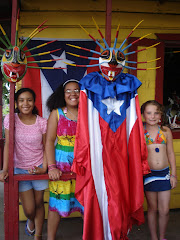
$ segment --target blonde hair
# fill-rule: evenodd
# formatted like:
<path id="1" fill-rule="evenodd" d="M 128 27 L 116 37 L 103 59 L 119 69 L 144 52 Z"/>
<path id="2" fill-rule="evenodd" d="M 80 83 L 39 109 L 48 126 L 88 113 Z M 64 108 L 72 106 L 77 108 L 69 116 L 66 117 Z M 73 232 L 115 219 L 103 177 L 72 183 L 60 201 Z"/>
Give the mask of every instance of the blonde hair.
<path id="1" fill-rule="evenodd" d="M 162 127 L 165 125 L 165 117 L 164 110 L 164 106 L 155 100 L 149 100 L 142 104 L 141 109 L 141 114 L 143 114 L 145 110 L 145 109 L 148 105 L 152 105 L 156 106 L 158 111 L 160 112 L 161 116 L 161 128 L 163 131 L 167 131 Z"/>

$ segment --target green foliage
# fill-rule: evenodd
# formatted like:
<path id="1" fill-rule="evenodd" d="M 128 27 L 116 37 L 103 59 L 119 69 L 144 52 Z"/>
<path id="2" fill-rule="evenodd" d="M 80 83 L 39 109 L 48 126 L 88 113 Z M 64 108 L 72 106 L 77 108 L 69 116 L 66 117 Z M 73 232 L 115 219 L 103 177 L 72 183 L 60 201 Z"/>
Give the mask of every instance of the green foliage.
<path id="1" fill-rule="evenodd" d="M 9 100 L 10 90 L 10 83 L 6 80 L 3 78 L 3 100 L 5 100 L 7 104 L 9 104 Z"/>
<path id="2" fill-rule="evenodd" d="M 9 104 L 10 88 L 10 83 L 6 80 L 3 78 L 3 94 L 2 98 L 3 106 L 3 116 L 7 115 L 9 112 Z"/>

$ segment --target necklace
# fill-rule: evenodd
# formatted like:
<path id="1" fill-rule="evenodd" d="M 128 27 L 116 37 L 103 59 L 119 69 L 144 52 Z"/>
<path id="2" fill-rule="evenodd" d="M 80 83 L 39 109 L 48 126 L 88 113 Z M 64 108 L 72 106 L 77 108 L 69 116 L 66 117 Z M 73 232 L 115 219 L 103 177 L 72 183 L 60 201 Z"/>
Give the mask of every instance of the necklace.
<path id="1" fill-rule="evenodd" d="M 155 136 L 155 140 L 152 139 L 149 133 L 146 128 L 146 123 L 145 125 L 146 135 L 148 139 L 149 142 L 150 140 L 151 144 L 156 143 L 159 141 L 159 129 L 158 127 L 158 132 L 156 138 Z M 154 149 L 156 153 L 159 153 L 160 150 L 159 147 L 157 147 Z"/>
<path id="2" fill-rule="evenodd" d="M 72 113 L 68 108 L 67 110 L 67 106 L 64 110 L 64 113 L 66 116 L 68 111 L 75 119 L 77 121 L 78 114 L 74 115 L 76 114 Z"/>

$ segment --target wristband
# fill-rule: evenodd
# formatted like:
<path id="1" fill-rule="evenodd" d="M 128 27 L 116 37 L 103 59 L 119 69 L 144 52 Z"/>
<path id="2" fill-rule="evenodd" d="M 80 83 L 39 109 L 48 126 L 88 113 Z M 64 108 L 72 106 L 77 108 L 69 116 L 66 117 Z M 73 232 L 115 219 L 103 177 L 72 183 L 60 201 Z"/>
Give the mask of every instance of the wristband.
<path id="1" fill-rule="evenodd" d="M 56 164 L 52 164 L 48 166 L 48 171 L 55 169 L 56 169 Z"/>
<path id="2" fill-rule="evenodd" d="M 54 169 L 56 169 L 55 165 L 54 167 L 50 167 L 50 169 L 48 166 L 48 171 Z"/>
<path id="3" fill-rule="evenodd" d="M 48 168 L 52 166 L 56 166 L 56 164 L 51 164 L 47 166 L 49 167 Z"/>
<path id="4" fill-rule="evenodd" d="M 172 174 L 171 173 L 170 177 L 173 177 L 177 179 L 177 176 Z"/>
<path id="5" fill-rule="evenodd" d="M 52 171 L 53 170 L 58 168 L 53 168 L 49 169 L 48 167 L 48 172 Z"/>

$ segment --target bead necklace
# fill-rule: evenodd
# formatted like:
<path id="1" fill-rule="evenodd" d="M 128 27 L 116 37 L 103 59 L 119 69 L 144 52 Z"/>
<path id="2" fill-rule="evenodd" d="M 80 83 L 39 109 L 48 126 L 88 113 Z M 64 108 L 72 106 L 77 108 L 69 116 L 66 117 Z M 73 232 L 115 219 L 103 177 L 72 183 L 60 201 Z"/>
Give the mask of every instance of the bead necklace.
<path id="1" fill-rule="evenodd" d="M 73 114 L 70 110 L 66 109 L 68 108 L 66 107 L 65 106 L 64 113 L 66 116 L 68 111 L 75 119 L 75 121 L 77 121 L 78 113 L 77 115 Z"/>
<path id="2" fill-rule="evenodd" d="M 155 150 L 155 152 L 159 153 L 160 149 L 159 151 L 159 147 L 156 147 Z M 157 142 L 159 139 L 159 129 L 158 131 Z"/>
<path id="3" fill-rule="evenodd" d="M 158 134 L 157 134 L 157 137 L 155 138 L 155 140 L 152 139 L 148 131 L 147 131 L 147 129 L 146 129 L 146 124 L 145 124 L 145 129 L 147 132 L 146 134 L 149 140 L 150 139 L 151 142 L 152 142 L 152 145 L 154 142 L 159 140 L 159 129 L 158 129 Z M 156 153 L 159 153 L 160 150 L 159 147 L 156 147 L 155 150 Z M 156 139 L 156 138 L 158 138 Z"/>

